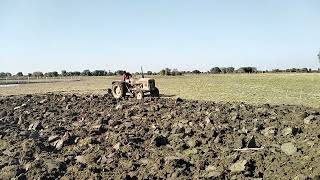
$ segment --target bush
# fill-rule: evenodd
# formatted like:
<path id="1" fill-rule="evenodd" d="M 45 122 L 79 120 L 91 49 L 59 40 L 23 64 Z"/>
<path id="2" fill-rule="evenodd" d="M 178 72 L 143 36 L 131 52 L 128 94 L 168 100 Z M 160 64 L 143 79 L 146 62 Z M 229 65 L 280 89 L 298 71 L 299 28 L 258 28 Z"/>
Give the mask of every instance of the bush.
<path id="1" fill-rule="evenodd" d="M 275 73 L 279 73 L 284 72 L 282 70 L 278 69 L 274 69 L 270 72 Z"/>
<path id="2" fill-rule="evenodd" d="M 286 69 L 286 72 L 297 72 L 297 69 L 296 68 L 292 68 L 290 69 Z"/>
<path id="3" fill-rule="evenodd" d="M 303 68 L 298 70 L 300 71 L 298 72 L 304 73 L 308 73 L 309 72 L 308 68 Z"/>
<path id="4" fill-rule="evenodd" d="M 240 73 L 257 73 L 257 71 L 258 73 L 257 68 L 253 67 L 242 67 L 238 69 L 237 72 Z"/>

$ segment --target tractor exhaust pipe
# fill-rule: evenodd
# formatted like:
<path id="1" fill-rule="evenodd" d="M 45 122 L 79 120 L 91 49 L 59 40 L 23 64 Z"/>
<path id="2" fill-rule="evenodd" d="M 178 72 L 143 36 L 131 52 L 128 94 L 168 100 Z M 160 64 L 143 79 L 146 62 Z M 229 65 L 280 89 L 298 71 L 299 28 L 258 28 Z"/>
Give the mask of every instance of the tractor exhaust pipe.
<path id="1" fill-rule="evenodd" d="M 142 66 L 141 65 L 141 70 L 142 78 L 144 78 L 144 75 Z"/>

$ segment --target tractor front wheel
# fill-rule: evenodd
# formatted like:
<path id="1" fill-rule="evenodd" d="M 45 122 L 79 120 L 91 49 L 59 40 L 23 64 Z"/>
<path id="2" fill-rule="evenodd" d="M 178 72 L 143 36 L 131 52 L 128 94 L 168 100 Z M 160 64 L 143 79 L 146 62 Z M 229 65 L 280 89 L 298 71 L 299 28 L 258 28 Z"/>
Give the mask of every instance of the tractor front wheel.
<path id="1" fill-rule="evenodd" d="M 136 94 L 137 101 L 138 100 L 142 100 L 144 97 L 144 95 L 143 91 L 139 90 Z"/>

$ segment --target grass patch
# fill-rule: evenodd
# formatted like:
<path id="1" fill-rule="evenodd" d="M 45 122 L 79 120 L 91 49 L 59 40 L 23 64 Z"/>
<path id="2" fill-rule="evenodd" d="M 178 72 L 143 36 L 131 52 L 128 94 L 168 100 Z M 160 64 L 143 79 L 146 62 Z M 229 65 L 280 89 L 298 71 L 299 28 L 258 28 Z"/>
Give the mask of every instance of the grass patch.
<path id="1" fill-rule="evenodd" d="M 168 97 L 179 97 L 187 99 L 216 101 L 235 102 L 245 102 L 253 104 L 281 104 L 302 105 L 320 108 L 320 74 L 223 74 L 221 75 L 202 75 L 180 76 L 173 77 L 159 76 L 155 76 L 156 82 L 160 90 L 160 93 Z M 72 93 L 77 93 L 88 94 L 86 93 L 102 94 L 106 93 L 106 89 L 111 87 L 111 81 L 120 79 L 120 77 L 81 77 L 81 81 L 62 82 L 39 84 L 24 84 L 14 87 L 4 87 L 0 88 L 0 95 L 36 94 L 41 94 L 49 92 Z"/>

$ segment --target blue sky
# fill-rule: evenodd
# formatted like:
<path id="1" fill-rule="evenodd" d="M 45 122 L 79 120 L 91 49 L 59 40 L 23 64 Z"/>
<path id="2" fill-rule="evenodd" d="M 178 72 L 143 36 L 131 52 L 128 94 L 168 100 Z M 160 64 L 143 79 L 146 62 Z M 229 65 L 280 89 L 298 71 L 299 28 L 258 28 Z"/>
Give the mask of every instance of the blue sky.
<path id="1" fill-rule="evenodd" d="M 161 0 L 155 1 L 143 0 L 11 0 L 0 0 L 0 71 L 16 72 L 49 71 L 65 69 L 69 71 L 88 69 L 102 69 L 109 70 L 126 69 L 130 71 L 138 71 L 142 64 L 146 70 L 157 71 L 164 67 L 175 68 L 182 70 L 191 70 L 195 69 L 208 70 L 214 66 L 228 67 L 253 66 L 263 69 L 299 67 L 319 68 L 319 63 L 316 55 L 320 48 L 320 0 L 314 0 L 218 0 Z"/>

